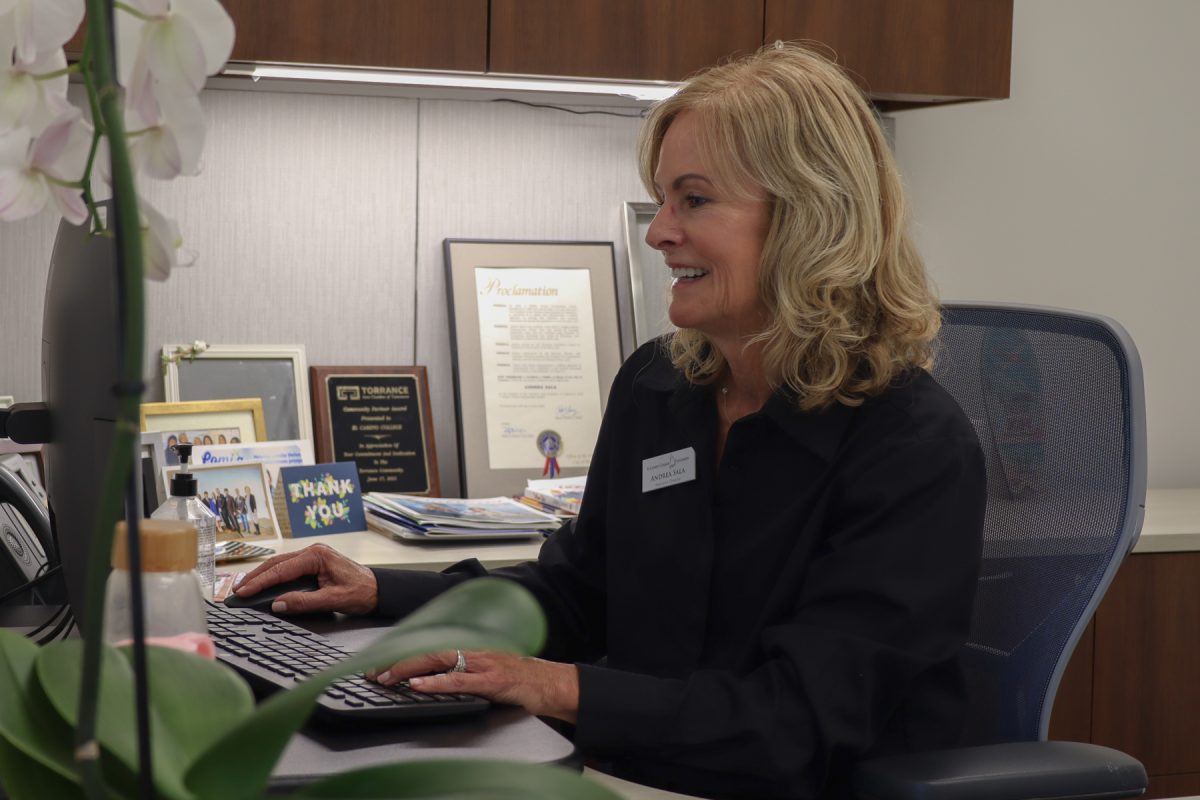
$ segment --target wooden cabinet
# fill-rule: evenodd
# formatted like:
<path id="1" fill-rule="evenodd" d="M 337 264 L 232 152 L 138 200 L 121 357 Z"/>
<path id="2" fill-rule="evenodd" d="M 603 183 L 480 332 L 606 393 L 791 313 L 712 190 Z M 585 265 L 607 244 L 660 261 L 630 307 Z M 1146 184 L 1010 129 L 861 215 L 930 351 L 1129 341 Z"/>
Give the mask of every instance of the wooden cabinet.
<path id="1" fill-rule="evenodd" d="M 491 0 L 489 71 L 495 72 L 629 79 L 677 80 L 732 55 L 754 52 L 762 42 L 763 0 Z"/>
<path id="2" fill-rule="evenodd" d="M 339 0 L 335 3 L 324 0 L 221 0 L 238 28 L 232 59 L 242 61 L 271 61 L 313 64 L 441 70 L 484 71 L 486 67 L 488 0 Z"/>
<path id="3" fill-rule="evenodd" d="M 1008 97 L 1011 52 L 1012 0 L 639 0 L 339 0 L 222 0 L 239 28 L 233 60 L 283 62 L 622 79 L 679 80 L 700 69 L 779 39 L 816 41 L 827 47 L 875 99 L 894 107 L 950 100 Z"/>
<path id="4" fill-rule="evenodd" d="M 874 99 L 896 102 L 922 103 L 971 98 L 1005 98 L 1009 96 L 1013 0 L 790 0 L 765 0 L 764 40 L 811 40 L 826 45 Z"/>
<path id="5" fill-rule="evenodd" d="M 1142 761 L 1151 780 L 1146 799 L 1200 794 L 1200 552 L 1133 553 L 1120 568 L 1083 640 L 1073 656 L 1057 696 L 1050 729 L 1051 738 L 1094 742 L 1124 751 Z"/>

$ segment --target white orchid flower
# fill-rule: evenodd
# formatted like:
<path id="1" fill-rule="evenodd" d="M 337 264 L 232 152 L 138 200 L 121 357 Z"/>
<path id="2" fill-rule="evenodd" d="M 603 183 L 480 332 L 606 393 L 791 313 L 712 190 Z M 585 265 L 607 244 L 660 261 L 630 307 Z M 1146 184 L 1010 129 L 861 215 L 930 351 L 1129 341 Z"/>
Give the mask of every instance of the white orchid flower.
<path id="1" fill-rule="evenodd" d="M 0 60 L 0 132 L 19 126 L 27 127 L 36 135 L 69 106 L 67 98 L 68 77 L 66 73 L 67 61 L 63 50 L 59 48 L 40 55 L 33 62 L 25 63 L 18 58 L 6 68 Z M 7 31 L 0 29 L 0 53 L 13 52 L 14 43 L 6 38 Z"/>
<path id="2" fill-rule="evenodd" d="M 124 0 L 116 21 L 118 72 L 120 81 L 134 97 L 130 100 L 136 107 L 142 104 L 141 94 L 150 89 L 159 98 L 198 93 L 204 86 L 205 77 L 219 71 L 231 54 L 234 40 L 234 23 L 218 0 Z"/>
<path id="3" fill-rule="evenodd" d="M 92 137 L 91 127 L 83 119 L 79 109 L 72 107 L 61 114 L 35 138 L 28 128 L 19 127 L 0 135 L 0 220 L 10 221 L 29 217 L 41 211 L 51 199 L 64 218 L 77 226 L 89 217 L 80 182 L 85 170 Z"/>
<path id="4" fill-rule="evenodd" d="M 77 30 L 84 16 L 84 0 L 0 0 L 0 29 L 6 28 L 11 32 L 18 62 L 32 63 L 42 54 L 61 48 Z"/>
<path id="5" fill-rule="evenodd" d="M 142 221 L 142 234 L 144 269 L 146 278 L 159 281 L 165 281 L 176 266 L 186 266 L 190 263 L 187 252 L 182 249 L 183 241 L 179 226 L 175 221 L 165 216 L 147 201 L 141 198 L 140 205 Z"/>
<path id="6" fill-rule="evenodd" d="M 131 157 L 135 169 L 159 180 L 170 180 L 180 175 L 193 175 L 197 173 L 206 133 L 204 113 L 196 95 L 163 96 L 162 103 L 149 102 L 127 113 L 126 126 L 129 136 Z"/>

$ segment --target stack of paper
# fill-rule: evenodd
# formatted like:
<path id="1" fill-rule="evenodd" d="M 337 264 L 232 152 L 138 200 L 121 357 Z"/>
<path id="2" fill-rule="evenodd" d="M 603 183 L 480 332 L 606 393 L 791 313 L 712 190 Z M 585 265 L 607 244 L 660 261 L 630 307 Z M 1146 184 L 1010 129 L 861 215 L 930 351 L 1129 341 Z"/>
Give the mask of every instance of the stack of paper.
<path id="1" fill-rule="evenodd" d="M 574 477 L 538 480 L 532 479 L 528 480 L 526 489 L 521 500 L 532 507 L 560 516 L 573 516 L 579 513 L 585 487 L 586 475 Z"/>
<path id="2" fill-rule="evenodd" d="M 506 497 L 477 499 L 435 498 L 411 495 L 373 492 L 363 496 L 369 526 L 403 539 L 431 541 L 459 541 L 477 539 L 517 538 L 539 536 L 552 532 L 561 524 L 553 515 L 534 510 Z"/>

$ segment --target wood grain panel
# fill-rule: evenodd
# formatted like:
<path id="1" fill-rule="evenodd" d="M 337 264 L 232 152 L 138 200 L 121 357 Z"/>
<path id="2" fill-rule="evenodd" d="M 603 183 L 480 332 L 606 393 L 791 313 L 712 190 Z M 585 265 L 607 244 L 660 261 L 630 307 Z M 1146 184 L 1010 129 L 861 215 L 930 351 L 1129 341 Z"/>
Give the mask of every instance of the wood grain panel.
<path id="1" fill-rule="evenodd" d="M 1163 776 L 1150 776 L 1146 793 L 1142 796 L 1142 800 L 1153 800 L 1157 798 L 1183 798 L 1191 796 L 1200 796 L 1200 773 Z"/>
<path id="2" fill-rule="evenodd" d="M 734 54 L 752 52 L 762 43 L 763 0 L 529 0 L 492 0 L 489 71 L 497 72 L 633 79 L 677 80 Z"/>
<path id="3" fill-rule="evenodd" d="M 1119 571 L 1096 616 L 1093 728 L 1093 742 L 1122 750 L 1142 761 L 1150 775 L 1159 776 L 1200 772 L 1200 681 L 1196 680 L 1200 656 L 1200 553 L 1131 554 Z"/>
<path id="4" fill-rule="evenodd" d="M 873 98 L 899 100 L 966 98 L 1006 98 L 1009 94 L 1013 0 L 805 0 L 766 0 L 765 40 L 813 40 L 834 49 L 838 62 L 848 69 Z"/>
<path id="5" fill-rule="evenodd" d="M 1095 625 L 1094 619 L 1084 631 L 1066 668 L 1056 695 L 1049 728 L 1049 739 L 1059 741 L 1091 742 L 1092 720 L 1093 669 Z"/>
<path id="6" fill-rule="evenodd" d="M 232 60 L 476 71 L 485 70 L 487 39 L 487 0 L 339 0 L 336 5 L 325 0 L 221 0 L 238 28 Z"/>

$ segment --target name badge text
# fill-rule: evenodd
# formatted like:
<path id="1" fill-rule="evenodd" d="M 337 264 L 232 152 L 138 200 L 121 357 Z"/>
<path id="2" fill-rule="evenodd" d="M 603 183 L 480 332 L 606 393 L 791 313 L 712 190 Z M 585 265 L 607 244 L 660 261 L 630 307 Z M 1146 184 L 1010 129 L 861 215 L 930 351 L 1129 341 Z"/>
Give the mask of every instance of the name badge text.
<path id="1" fill-rule="evenodd" d="M 643 493 L 653 491 L 673 485 L 696 480 L 696 458 L 694 448 L 688 447 L 683 449 L 649 458 L 643 461 Z"/>

